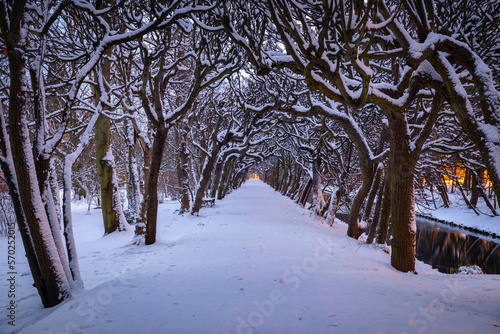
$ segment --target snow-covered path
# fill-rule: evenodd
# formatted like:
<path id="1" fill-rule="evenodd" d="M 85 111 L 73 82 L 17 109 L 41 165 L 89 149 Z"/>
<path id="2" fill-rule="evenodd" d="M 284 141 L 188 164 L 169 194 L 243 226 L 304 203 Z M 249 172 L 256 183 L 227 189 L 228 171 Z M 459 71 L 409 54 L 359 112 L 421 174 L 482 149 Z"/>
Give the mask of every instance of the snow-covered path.
<path id="1" fill-rule="evenodd" d="M 131 233 L 119 233 L 103 238 L 99 212 L 95 211 L 88 217 L 83 211 L 75 213 L 75 233 L 86 291 L 57 307 L 47 310 L 42 308 L 33 288 L 27 287 L 29 276 L 25 276 L 26 284 L 19 287 L 27 295 L 19 302 L 17 331 L 24 333 L 314 333 L 500 333 L 500 275 L 469 276 L 440 274 L 422 263 L 418 264 L 418 275 L 398 273 L 390 265 L 389 254 L 347 237 L 345 224 L 335 224 L 333 228 L 311 217 L 308 212 L 259 181 L 250 181 L 212 208 L 202 209 L 199 217 L 175 215 L 170 205 L 160 205 L 157 244 L 150 246 L 127 246 Z M 2 319 L 0 332 L 11 332 Z"/>

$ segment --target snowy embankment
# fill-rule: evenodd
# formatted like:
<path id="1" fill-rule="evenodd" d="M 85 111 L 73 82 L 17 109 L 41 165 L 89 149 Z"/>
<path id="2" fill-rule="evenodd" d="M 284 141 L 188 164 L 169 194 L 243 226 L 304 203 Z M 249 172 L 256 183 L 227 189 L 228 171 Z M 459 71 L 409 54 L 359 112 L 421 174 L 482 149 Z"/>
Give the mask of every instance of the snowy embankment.
<path id="1" fill-rule="evenodd" d="M 333 228 L 311 217 L 308 212 L 259 181 L 252 180 L 212 208 L 202 209 L 199 217 L 187 215 L 183 217 L 172 212 L 179 205 L 159 205 L 158 243 L 150 246 L 127 246 L 133 236 L 127 232 L 116 233 L 103 238 L 99 211 L 93 210 L 90 216 L 83 210 L 74 212 L 75 235 L 86 291 L 51 309 L 43 309 L 31 281 L 24 258 L 18 254 L 19 273 L 17 290 L 19 294 L 16 327 L 8 326 L 5 316 L 0 324 L 0 332 L 39 333 L 337 333 L 419 333 L 424 332 L 457 333 L 498 333 L 500 329 L 500 275 L 444 275 L 419 262 L 418 275 L 398 272 L 390 266 L 390 258 L 387 252 L 346 237 L 346 224 L 336 223 Z M 3 291 L 1 298 L 2 310 L 6 309 L 5 259 L 0 272 Z M 6 250 L 6 242 L 2 237 L 1 248 Z"/>
<path id="2" fill-rule="evenodd" d="M 459 227 L 485 232 L 487 234 L 500 236 L 500 216 L 492 217 L 485 214 L 477 215 L 472 209 L 468 209 L 463 201 L 459 196 L 450 193 L 450 198 L 452 203 L 449 208 L 441 207 L 435 210 L 423 212 L 424 216 L 430 217 L 448 222 Z M 482 200 L 478 208 L 481 212 L 490 214 L 489 210 Z"/>

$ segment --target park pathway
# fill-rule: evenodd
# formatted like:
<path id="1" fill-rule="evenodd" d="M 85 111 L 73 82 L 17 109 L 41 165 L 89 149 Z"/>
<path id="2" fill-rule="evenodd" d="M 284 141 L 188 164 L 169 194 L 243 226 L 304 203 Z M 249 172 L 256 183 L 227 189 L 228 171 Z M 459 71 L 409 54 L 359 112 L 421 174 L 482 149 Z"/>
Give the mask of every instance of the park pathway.
<path id="1" fill-rule="evenodd" d="M 500 276 L 475 276 L 442 275 L 422 264 L 418 264 L 419 275 L 397 272 L 390 265 L 390 256 L 382 249 L 367 245 L 346 236 L 346 225 L 339 223 L 330 227 L 261 181 L 251 180 L 211 208 L 202 208 L 199 217 L 173 213 L 179 203 L 161 204 L 159 208 L 158 242 L 150 246 L 127 246 L 131 236 L 123 233 L 101 238 L 97 213 L 93 217 L 75 216 L 75 234 L 81 258 L 82 273 L 86 286 L 85 292 L 51 311 L 23 310 L 27 319 L 20 333 L 63 333 L 68 329 L 84 333 L 423 333 L 500 333 Z M 95 234 L 83 232 L 95 229 Z"/>

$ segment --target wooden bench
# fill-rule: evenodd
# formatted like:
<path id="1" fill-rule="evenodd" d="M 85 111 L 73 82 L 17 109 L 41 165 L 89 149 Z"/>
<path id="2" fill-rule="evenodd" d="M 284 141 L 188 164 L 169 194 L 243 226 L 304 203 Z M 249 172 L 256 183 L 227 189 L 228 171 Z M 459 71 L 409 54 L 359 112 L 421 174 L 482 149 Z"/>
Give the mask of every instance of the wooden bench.
<path id="1" fill-rule="evenodd" d="M 213 207 L 215 204 L 215 198 L 205 198 L 201 199 L 203 200 L 203 207 Z"/>

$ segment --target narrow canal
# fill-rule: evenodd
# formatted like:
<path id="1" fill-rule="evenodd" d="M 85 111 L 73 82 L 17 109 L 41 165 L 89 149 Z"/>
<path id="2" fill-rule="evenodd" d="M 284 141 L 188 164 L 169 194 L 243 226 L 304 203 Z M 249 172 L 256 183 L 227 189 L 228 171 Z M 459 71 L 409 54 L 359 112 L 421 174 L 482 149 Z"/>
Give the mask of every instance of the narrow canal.
<path id="1" fill-rule="evenodd" d="M 500 274 L 500 238 L 495 238 L 483 236 L 472 232 L 423 218 L 417 217 L 417 258 L 444 273 L 454 273 L 460 266 L 477 265 L 487 274 Z"/>

